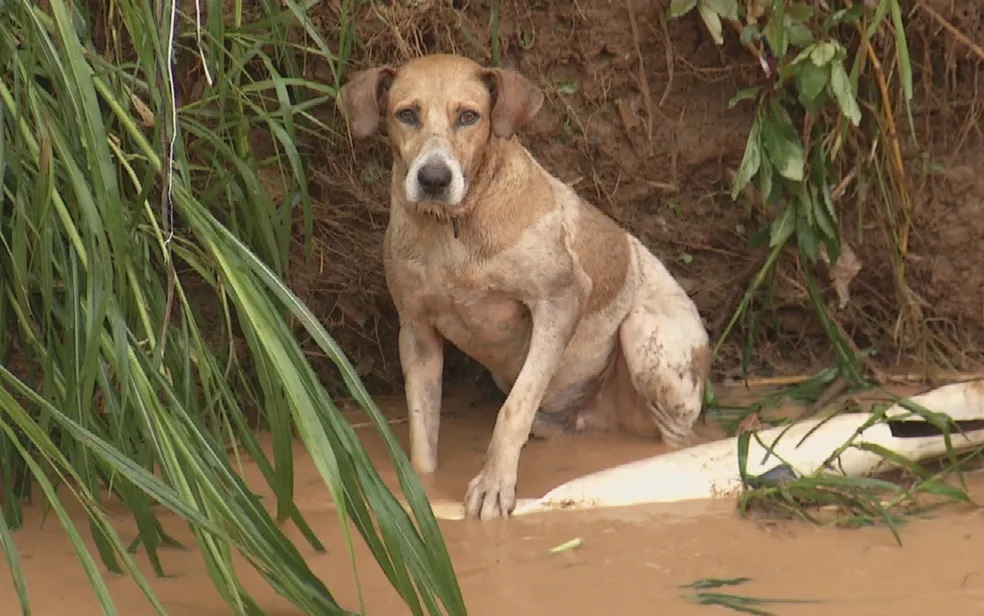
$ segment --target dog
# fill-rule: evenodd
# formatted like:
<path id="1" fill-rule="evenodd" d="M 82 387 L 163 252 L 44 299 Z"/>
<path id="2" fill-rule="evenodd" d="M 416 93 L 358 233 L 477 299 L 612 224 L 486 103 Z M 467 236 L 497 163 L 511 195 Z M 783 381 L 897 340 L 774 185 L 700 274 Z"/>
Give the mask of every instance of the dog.
<path id="1" fill-rule="evenodd" d="M 516 70 L 484 67 L 462 56 L 436 54 L 419 57 L 397 67 L 385 66 L 354 72 L 337 94 L 353 139 L 365 139 L 384 128 L 392 149 L 391 210 L 383 244 L 385 278 L 399 317 L 399 351 L 409 418 L 411 464 L 419 474 L 433 473 L 437 467 L 445 339 L 487 368 L 506 397 L 499 411 L 481 471 L 468 485 L 463 504 L 468 518 L 508 517 L 514 510 L 520 452 L 532 434 L 620 429 L 657 435 L 676 448 L 692 442 L 694 424 L 700 415 L 710 366 L 709 338 L 695 304 L 657 257 L 635 238 L 541 166 L 515 136 L 534 119 L 544 102 L 543 90 Z"/>

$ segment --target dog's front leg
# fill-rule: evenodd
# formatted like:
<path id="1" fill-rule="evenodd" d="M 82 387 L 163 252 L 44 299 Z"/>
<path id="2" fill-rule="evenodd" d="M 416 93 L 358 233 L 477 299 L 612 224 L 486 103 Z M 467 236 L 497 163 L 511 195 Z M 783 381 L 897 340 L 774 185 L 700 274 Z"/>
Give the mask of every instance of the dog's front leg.
<path id="1" fill-rule="evenodd" d="M 434 327 L 423 322 L 407 320 L 401 323 L 399 334 L 399 355 L 404 378 L 405 390 L 409 420 L 410 458 L 413 466 L 418 473 L 431 473 L 436 470 L 438 461 L 437 453 L 441 406 L 443 361 L 444 357 L 443 340 Z"/>
<path id="2" fill-rule="evenodd" d="M 573 291 L 563 296 L 540 301 L 531 307 L 532 325 L 530 347 L 522 367 L 498 415 L 482 471 L 469 484 L 465 499 L 465 511 L 467 516 L 487 519 L 509 515 L 516 505 L 516 485 L 520 452 L 528 437 L 537 411 L 580 319 L 581 296 Z"/>

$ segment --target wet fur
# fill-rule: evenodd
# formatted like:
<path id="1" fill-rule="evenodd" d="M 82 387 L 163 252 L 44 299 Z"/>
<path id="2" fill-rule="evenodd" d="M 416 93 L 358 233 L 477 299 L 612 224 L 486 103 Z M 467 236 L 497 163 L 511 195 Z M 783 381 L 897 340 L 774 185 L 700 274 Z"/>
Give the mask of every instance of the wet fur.
<path id="1" fill-rule="evenodd" d="M 488 368 L 507 396 L 497 418 L 482 471 L 469 484 L 464 501 L 467 515 L 485 519 L 509 514 L 513 509 L 520 451 L 530 434 L 573 429 L 624 429 L 658 435 L 673 446 L 687 445 L 700 412 L 710 361 L 707 334 L 695 305 L 663 265 L 645 246 L 543 168 L 515 137 L 515 132 L 530 122 L 543 103 L 543 92 L 520 74 L 506 69 L 487 69 L 458 56 L 432 54 L 397 67 L 373 68 L 353 75 L 341 92 L 342 108 L 356 137 L 368 137 L 384 124 L 393 150 L 390 218 L 383 245 L 386 280 L 400 319 L 399 349 L 410 419 L 410 457 L 419 473 L 436 470 L 445 339 Z M 466 187 L 459 201 L 450 195 L 435 201 L 414 200 L 409 170 L 432 151 L 451 161 Z M 395 115 L 407 107 L 419 111 L 420 125 L 408 125 Z M 466 127 L 456 122 L 463 110 L 477 110 L 481 120 Z"/>

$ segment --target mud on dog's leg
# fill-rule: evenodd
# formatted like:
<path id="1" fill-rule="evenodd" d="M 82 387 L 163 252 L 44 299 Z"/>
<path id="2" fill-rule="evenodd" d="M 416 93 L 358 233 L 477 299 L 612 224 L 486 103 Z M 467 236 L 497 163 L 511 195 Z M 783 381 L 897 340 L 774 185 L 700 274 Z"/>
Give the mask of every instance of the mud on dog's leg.
<path id="1" fill-rule="evenodd" d="M 624 356 L 634 388 L 643 400 L 664 441 L 676 447 L 686 446 L 692 442 L 693 429 L 702 409 L 705 384 L 710 372 L 710 354 L 707 334 L 696 312 L 682 303 L 689 299 L 677 299 L 675 309 L 666 309 L 666 299 L 662 298 L 663 306 L 640 301 L 632 310 L 621 326 L 620 339 Z"/>
<path id="2" fill-rule="evenodd" d="M 404 377 L 409 427 L 410 455 L 412 465 L 418 473 L 433 473 L 438 464 L 438 443 L 442 390 L 442 378 L 444 354 L 443 340 L 435 328 L 425 323 L 407 320 L 401 323 L 399 335 L 399 349 L 400 361 Z"/>
<path id="3" fill-rule="evenodd" d="M 469 484 L 464 501 L 466 516 L 487 519 L 509 515 L 515 507 L 517 474 L 521 449 L 527 440 L 536 414 L 579 321 L 583 299 L 573 291 L 560 297 L 540 301 L 531 307 L 533 327 L 529 351 L 517 378 L 499 412 L 481 472 Z"/>

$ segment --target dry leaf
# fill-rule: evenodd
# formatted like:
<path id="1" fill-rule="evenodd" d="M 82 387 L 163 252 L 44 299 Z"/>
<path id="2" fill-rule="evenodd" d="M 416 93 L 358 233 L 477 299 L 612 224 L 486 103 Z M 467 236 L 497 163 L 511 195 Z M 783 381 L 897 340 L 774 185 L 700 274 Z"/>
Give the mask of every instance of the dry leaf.
<path id="1" fill-rule="evenodd" d="M 828 271 L 839 300 L 838 305 L 839 309 L 844 309 L 850 300 L 849 285 L 862 268 L 862 263 L 848 243 L 842 241 L 840 254 L 835 264 Z M 825 246 L 821 245 L 821 256 L 826 264 L 830 265 L 829 258 L 826 251 Z"/>
<path id="2" fill-rule="evenodd" d="M 151 128 L 155 126 L 155 118 L 153 113 L 150 109 L 135 93 L 131 93 L 131 101 L 135 110 L 141 119 L 141 126 L 145 128 Z"/>

